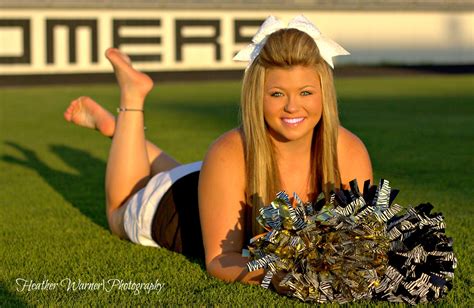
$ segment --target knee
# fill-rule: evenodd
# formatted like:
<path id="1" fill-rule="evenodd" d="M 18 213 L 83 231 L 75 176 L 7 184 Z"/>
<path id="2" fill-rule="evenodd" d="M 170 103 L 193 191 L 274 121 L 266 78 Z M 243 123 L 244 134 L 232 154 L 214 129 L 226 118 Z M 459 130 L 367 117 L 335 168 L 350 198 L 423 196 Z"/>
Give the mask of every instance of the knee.
<path id="1" fill-rule="evenodd" d="M 119 207 L 121 208 L 113 209 L 107 209 L 107 216 L 110 232 L 122 239 L 128 239 L 128 237 L 125 231 L 124 224 L 124 217 L 125 207 Z"/>

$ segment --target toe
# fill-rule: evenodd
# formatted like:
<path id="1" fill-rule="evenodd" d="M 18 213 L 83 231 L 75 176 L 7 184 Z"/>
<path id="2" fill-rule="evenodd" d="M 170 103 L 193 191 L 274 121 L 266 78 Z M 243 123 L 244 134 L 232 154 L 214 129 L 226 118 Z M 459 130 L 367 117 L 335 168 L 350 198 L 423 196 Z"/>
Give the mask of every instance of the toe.
<path id="1" fill-rule="evenodd" d="M 66 110 L 63 115 L 65 120 L 69 122 L 71 121 L 71 112 L 68 111 L 70 110 Z"/>
<path id="2" fill-rule="evenodd" d="M 122 68 L 130 68 L 131 66 L 131 61 L 129 57 L 125 54 L 124 54 L 117 49 L 113 48 L 109 48 L 106 52 L 106 56 L 111 63 Z"/>
<path id="3" fill-rule="evenodd" d="M 110 57 L 111 54 L 117 51 L 117 49 L 115 48 L 108 48 L 107 50 L 106 48 L 105 55 L 107 58 Z"/>

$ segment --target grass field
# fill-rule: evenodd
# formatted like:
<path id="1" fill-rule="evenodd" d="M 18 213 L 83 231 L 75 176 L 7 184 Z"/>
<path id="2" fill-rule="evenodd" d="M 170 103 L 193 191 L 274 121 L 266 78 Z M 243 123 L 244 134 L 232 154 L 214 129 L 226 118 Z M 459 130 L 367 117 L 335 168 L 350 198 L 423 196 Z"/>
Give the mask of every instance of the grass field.
<path id="1" fill-rule="evenodd" d="M 1 134 L 0 187 L 0 306 L 33 305 L 107 305 L 206 304 L 243 305 L 251 304 L 298 305 L 298 301 L 280 296 L 256 286 L 249 286 L 238 283 L 228 284 L 208 276 L 202 263 L 162 249 L 144 247 L 120 240 L 108 231 L 104 209 L 104 174 L 110 141 L 95 132 L 73 126 L 63 121 L 62 113 L 70 100 L 81 95 L 90 95 L 113 111 L 118 102 L 118 89 L 113 85 L 89 86 L 58 86 L 0 89 Z M 445 215 L 448 235 L 454 237 L 454 247 L 459 261 L 452 292 L 440 304 L 448 306 L 474 306 L 473 267 L 471 259 L 474 254 L 472 230 L 473 224 L 474 188 L 474 76 L 417 76 L 411 77 L 343 78 L 336 81 L 342 124 L 364 140 L 372 159 L 375 179 L 385 178 L 402 191 L 397 198 L 398 204 L 407 205 L 429 201 Z M 238 124 L 239 82 L 215 82 L 211 83 L 168 83 L 156 87 L 146 103 L 147 136 L 183 163 L 202 159 L 209 144 L 222 133 Z M 164 284 L 160 291 L 134 293 L 128 290 L 66 290 L 67 278 L 72 282 L 98 283 L 110 279 L 139 283 L 157 282 Z M 48 290 L 20 290 L 17 281 L 18 277 L 24 281 L 58 283 L 65 280 L 64 285 Z"/>

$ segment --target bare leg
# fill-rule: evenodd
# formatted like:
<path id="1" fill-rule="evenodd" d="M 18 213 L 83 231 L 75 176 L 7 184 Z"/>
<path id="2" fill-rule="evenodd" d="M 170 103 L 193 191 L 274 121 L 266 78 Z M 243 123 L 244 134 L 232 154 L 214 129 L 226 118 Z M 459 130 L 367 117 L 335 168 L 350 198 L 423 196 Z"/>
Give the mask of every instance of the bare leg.
<path id="1" fill-rule="evenodd" d="M 71 102 L 69 106 L 64 113 L 64 117 L 67 121 L 79 126 L 94 129 L 98 131 L 103 135 L 107 137 L 112 138 L 115 132 L 116 124 L 116 120 L 114 116 L 91 98 L 86 96 L 81 96 Z M 179 163 L 155 145 L 149 141 L 146 141 L 146 150 L 148 154 L 148 158 L 150 167 L 150 177 L 160 172 L 171 169 L 179 165 Z"/>
<path id="2" fill-rule="evenodd" d="M 126 237 L 123 225 L 123 211 L 117 211 L 124 202 L 134 193 L 146 185 L 150 177 L 150 169 L 144 132 L 144 118 L 142 112 L 134 111 L 121 112 L 118 116 L 107 163 L 105 186 L 108 222 L 112 232 L 122 237 Z M 125 108 L 143 109 L 145 97 L 152 88 L 153 82 L 148 76 L 133 69 L 128 58 L 115 49 L 107 49 L 106 56 L 113 66 L 117 81 L 121 91 L 120 107 Z"/>
<path id="3" fill-rule="evenodd" d="M 121 207 L 129 197 L 147 184 L 151 175 L 144 130 L 144 120 L 143 113 L 139 111 L 122 111 L 117 118 L 107 164 L 105 184 L 107 214 L 110 230 L 121 238 L 127 238 L 123 224 L 123 220 L 125 207 Z M 144 102 L 147 95 L 152 88 L 153 82 L 148 76 L 133 69 L 128 57 L 122 54 L 116 49 L 111 49 L 106 50 L 106 56 L 113 66 L 117 81 L 121 92 L 120 107 L 130 109 L 143 109 Z M 96 122 L 93 126 L 101 131 L 103 123 Z M 91 122 L 86 122 L 87 126 L 91 127 Z"/>

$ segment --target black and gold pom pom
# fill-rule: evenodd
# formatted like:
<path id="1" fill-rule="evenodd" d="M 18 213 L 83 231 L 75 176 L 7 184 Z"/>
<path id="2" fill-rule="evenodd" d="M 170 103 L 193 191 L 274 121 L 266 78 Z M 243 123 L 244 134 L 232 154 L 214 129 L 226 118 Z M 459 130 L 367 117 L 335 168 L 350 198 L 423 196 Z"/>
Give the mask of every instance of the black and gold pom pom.
<path id="1" fill-rule="evenodd" d="M 358 189 L 356 180 L 350 183 L 351 190 L 341 190 L 332 194 L 327 202 L 320 195 L 318 205 L 323 201 L 323 206 L 317 211 L 312 204 L 305 204 L 294 194 L 296 206 L 292 206 L 287 194 L 283 192 L 278 193 L 275 200 L 268 206 L 261 209 L 258 221 L 268 232 L 251 240 L 247 250 L 251 259 L 247 265 L 249 272 L 264 267 L 267 271 L 262 283 L 263 287 L 268 288 L 272 278 L 278 272 L 287 273 L 279 285 L 290 290 L 288 295 L 310 302 L 333 302 L 344 303 L 361 299 L 375 299 L 414 304 L 435 300 L 445 295 L 452 286 L 451 282 L 456 261 L 452 248 L 452 240 L 444 235 L 444 222 L 441 214 L 430 214 L 432 208 L 431 204 L 422 204 L 415 208 L 410 208 L 403 214 L 399 214 L 404 208 L 392 202 L 399 191 L 391 190 L 388 180 L 381 180 L 378 186 L 369 187 L 369 182 L 365 183 L 363 196 Z"/>

